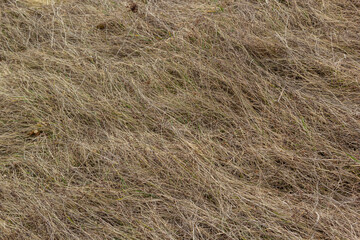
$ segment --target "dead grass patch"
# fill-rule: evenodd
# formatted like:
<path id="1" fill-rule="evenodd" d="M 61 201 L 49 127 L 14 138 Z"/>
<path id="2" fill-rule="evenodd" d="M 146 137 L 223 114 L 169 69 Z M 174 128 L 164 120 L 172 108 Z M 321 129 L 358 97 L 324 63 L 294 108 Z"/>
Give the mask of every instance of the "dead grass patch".
<path id="1" fill-rule="evenodd" d="M 54 1 L 50 4 L 34 4 L 26 1 L 0 0 L 0 239 L 360 239 L 360 233 L 360 141 L 360 98 L 359 5 L 351 1 L 279 1 L 275 0 L 163 1 Z"/>

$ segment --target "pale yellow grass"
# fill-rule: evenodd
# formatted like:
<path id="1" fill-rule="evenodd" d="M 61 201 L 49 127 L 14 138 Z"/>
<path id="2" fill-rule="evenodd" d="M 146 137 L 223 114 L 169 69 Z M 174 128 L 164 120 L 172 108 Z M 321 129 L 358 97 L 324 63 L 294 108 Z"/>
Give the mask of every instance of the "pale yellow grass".
<path id="1" fill-rule="evenodd" d="M 217 0 L 138 0 L 133 2 L 114 0 L 77 0 L 56 2 L 0 0 L 0 239 L 100 239 L 197 239 L 223 240 L 228 239 L 337 239 L 360 240 L 360 38 L 359 33 L 360 13 L 358 1 L 342 0 Z"/>
<path id="2" fill-rule="evenodd" d="M 47 5 L 52 3 L 53 2 L 55 1 L 51 0 L 24 0 L 28 3 L 38 5 Z"/>

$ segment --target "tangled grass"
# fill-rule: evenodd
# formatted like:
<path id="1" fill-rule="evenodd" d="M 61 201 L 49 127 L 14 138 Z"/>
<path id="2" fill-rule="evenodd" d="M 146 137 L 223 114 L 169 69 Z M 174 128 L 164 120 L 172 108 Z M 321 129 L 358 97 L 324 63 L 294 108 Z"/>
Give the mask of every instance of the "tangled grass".
<path id="1" fill-rule="evenodd" d="M 79 0 L 35 2 L 30 1 L 0 0 L 0 239 L 253 239 L 360 239 L 360 2 L 353 0 L 154 0 L 130 2 L 114 0 Z"/>

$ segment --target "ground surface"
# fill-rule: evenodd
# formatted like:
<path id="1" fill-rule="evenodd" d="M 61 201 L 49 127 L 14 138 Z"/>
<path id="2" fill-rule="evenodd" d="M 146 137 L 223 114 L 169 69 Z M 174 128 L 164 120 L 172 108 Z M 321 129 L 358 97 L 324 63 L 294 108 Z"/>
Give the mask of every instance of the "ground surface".
<path id="1" fill-rule="evenodd" d="M 131 2 L 110 0 L 26 1 L 0 0 L 0 239 L 355 239 L 360 239 L 360 27 L 360 3 L 355 0 L 217 0 L 152 0 Z"/>

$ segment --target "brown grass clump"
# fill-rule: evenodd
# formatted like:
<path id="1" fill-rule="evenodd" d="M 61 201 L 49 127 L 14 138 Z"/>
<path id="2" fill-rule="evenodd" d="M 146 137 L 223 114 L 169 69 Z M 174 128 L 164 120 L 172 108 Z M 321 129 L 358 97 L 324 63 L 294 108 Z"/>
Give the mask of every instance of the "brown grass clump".
<path id="1" fill-rule="evenodd" d="M 0 239 L 248 239 L 360 239 L 360 4 L 353 0 L 246 0 L 242 1 L 228 0 L 153 0 L 143 1 L 89 0 L 55 1 L 45 5 L 33 4 L 28 1 L 0 0 Z M 136 4 L 136 11 L 129 9 L 130 4 Z"/>

